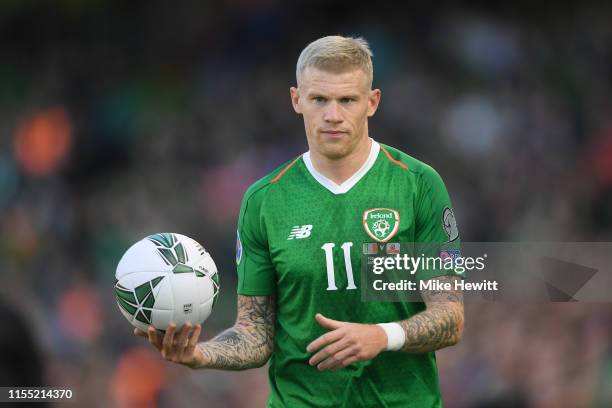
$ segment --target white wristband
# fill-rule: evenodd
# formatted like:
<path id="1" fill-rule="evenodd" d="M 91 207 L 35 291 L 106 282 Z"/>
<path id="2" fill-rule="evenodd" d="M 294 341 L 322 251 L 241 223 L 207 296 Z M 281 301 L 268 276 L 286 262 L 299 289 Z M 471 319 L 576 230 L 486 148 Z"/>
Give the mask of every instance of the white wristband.
<path id="1" fill-rule="evenodd" d="M 377 325 L 382 327 L 386 334 L 388 340 L 386 350 L 391 351 L 395 351 L 401 349 L 405 343 L 406 338 L 404 330 L 398 323 L 381 323 Z"/>

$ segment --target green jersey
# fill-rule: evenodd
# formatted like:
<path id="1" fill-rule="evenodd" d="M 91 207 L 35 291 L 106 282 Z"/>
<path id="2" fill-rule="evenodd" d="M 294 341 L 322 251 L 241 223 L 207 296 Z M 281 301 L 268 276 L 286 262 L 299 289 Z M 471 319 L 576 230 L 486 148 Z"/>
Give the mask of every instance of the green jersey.
<path id="1" fill-rule="evenodd" d="M 277 311 L 274 351 L 269 364 L 270 407 L 298 407 L 305 406 L 328 407 L 441 407 L 435 353 L 412 354 L 400 352 L 383 352 L 372 360 L 353 364 L 337 371 L 319 371 L 307 363 L 312 354 L 306 351 L 307 345 L 327 331 L 315 321 L 317 311 L 334 320 L 371 324 L 404 320 L 425 309 L 425 304 L 417 302 L 362 302 L 360 287 L 361 250 L 365 242 L 445 242 L 459 240 L 449 198 L 440 176 L 429 166 L 395 149 L 372 141 L 368 159 L 356 174 L 339 186 L 314 170 L 308 152 L 289 162 L 251 186 L 245 194 L 239 215 L 237 249 L 238 295 L 275 295 Z M 428 272 L 420 279 L 453 273 L 441 270 Z M 368 216 L 388 220 L 378 224 Z"/>

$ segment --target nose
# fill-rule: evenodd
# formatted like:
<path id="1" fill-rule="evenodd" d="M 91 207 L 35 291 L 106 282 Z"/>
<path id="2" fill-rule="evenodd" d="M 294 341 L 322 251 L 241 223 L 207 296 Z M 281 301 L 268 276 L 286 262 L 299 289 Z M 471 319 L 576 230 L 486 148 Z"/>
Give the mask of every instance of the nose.
<path id="1" fill-rule="evenodd" d="M 331 123 L 341 123 L 343 120 L 340 112 L 339 107 L 336 101 L 331 101 L 326 107 L 323 118 L 326 122 Z"/>

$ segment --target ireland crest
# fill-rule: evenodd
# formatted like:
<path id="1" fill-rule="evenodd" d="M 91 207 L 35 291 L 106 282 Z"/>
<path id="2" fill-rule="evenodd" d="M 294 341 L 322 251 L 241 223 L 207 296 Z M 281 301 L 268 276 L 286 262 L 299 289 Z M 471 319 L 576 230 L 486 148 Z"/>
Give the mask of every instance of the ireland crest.
<path id="1" fill-rule="evenodd" d="M 398 211 L 390 208 L 374 208 L 365 211 L 363 215 L 363 224 L 366 231 L 370 237 L 379 242 L 386 242 L 394 236 L 399 229 L 400 223 L 400 216 Z"/>

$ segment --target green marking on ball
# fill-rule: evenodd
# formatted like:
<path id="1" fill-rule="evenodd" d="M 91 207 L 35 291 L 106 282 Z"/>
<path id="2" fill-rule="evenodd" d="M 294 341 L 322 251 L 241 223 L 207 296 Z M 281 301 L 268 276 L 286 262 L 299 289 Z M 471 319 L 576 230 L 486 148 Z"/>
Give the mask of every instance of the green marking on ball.
<path id="1" fill-rule="evenodd" d="M 117 283 L 115 286 L 115 297 L 120 307 L 139 321 L 143 323 L 150 324 L 151 322 L 151 308 L 154 306 L 155 300 L 153 289 L 163 280 L 164 276 L 159 276 L 138 286 L 132 291 Z"/>
<path id="2" fill-rule="evenodd" d="M 184 273 L 193 273 L 194 271 L 195 270 L 191 267 L 178 263 L 173 269 L 173 273 L 177 274 Z"/>
<path id="3" fill-rule="evenodd" d="M 162 246 L 168 248 L 172 248 L 176 240 L 174 236 L 174 234 L 168 233 L 159 233 L 146 237 L 151 241 L 152 241 L 160 246 Z"/>

